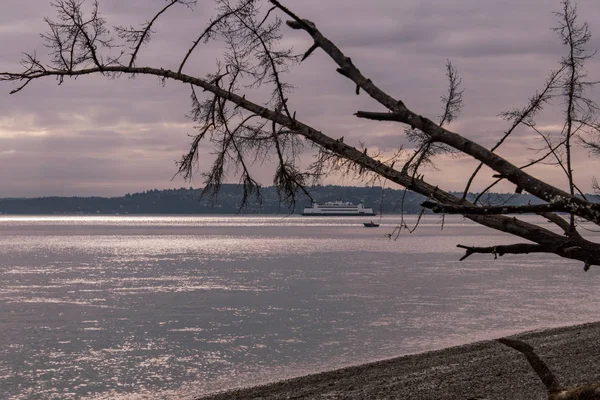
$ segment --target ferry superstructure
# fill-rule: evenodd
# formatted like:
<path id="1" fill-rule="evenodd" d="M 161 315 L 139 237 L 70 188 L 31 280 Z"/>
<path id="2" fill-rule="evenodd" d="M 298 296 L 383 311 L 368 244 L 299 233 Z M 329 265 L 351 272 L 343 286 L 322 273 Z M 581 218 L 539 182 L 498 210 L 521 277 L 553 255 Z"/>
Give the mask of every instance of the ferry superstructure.
<path id="1" fill-rule="evenodd" d="M 335 201 L 333 202 L 328 202 L 321 204 L 314 202 L 311 207 L 305 207 L 301 215 L 306 216 L 372 216 L 376 215 L 372 208 L 364 207 L 362 203 L 354 204 L 350 202 Z"/>

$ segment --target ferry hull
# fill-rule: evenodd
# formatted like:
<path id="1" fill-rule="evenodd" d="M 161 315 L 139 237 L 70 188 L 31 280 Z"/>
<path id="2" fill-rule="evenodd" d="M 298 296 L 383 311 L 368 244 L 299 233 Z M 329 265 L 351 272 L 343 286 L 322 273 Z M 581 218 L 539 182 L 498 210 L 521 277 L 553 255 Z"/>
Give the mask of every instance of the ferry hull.
<path id="1" fill-rule="evenodd" d="M 328 202 L 321 204 L 313 201 L 312 207 L 305 207 L 300 215 L 307 216 L 372 216 L 376 215 L 372 208 L 364 207 L 362 203 L 356 205 L 349 202 L 336 201 L 334 202 Z"/>
<path id="2" fill-rule="evenodd" d="M 329 216 L 333 217 L 338 216 L 355 216 L 359 217 L 366 216 L 374 216 L 377 214 L 375 213 L 304 213 L 304 212 L 300 214 L 303 216 Z"/>

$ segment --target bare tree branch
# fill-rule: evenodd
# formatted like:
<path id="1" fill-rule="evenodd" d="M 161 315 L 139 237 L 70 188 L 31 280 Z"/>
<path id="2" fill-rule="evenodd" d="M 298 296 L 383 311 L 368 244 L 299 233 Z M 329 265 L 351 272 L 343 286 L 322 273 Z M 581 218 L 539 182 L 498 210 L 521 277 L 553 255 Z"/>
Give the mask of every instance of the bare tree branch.
<path id="1" fill-rule="evenodd" d="M 555 393 L 561 390 L 559 382 L 557 378 L 535 352 L 531 346 L 519 340 L 507 338 L 499 338 L 497 341 L 522 353 L 527 359 L 529 363 L 545 386 L 549 394 Z"/>
<path id="2" fill-rule="evenodd" d="M 329 40 L 322 35 L 311 21 L 299 21 L 297 16 L 281 6 L 277 0 L 270 0 L 274 4 L 280 6 L 282 10 L 292 17 L 294 21 L 288 21 L 288 25 L 294 29 L 302 29 L 309 33 L 313 39 L 338 65 L 338 72 L 352 81 L 377 101 L 388 109 L 389 113 L 359 111 L 355 115 L 359 117 L 380 121 L 397 121 L 418 129 L 430 136 L 432 140 L 444 143 L 480 161 L 513 183 L 539 198 L 549 202 L 565 198 L 588 211 L 578 211 L 578 215 L 600 225 L 600 211 L 595 205 L 588 207 L 590 204 L 574 196 L 542 181 L 524 172 L 503 158 L 468 139 L 447 130 L 434 123 L 430 120 L 409 110 L 402 101 L 395 99 L 383 91 L 361 73 L 352 62 L 350 58 L 345 56 L 342 51 Z"/>
<path id="3" fill-rule="evenodd" d="M 492 152 L 499 148 L 514 131 L 518 127 L 523 123 L 528 120 L 532 121 L 536 114 L 543 109 L 544 105 L 550 100 L 557 81 L 564 69 L 564 67 L 556 71 L 552 72 L 547 80 L 546 85 L 542 91 L 530 99 L 528 106 L 522 109 L 505 112 L 500 114 L 503 119 L 510 121 L 513 121 L 511 127 L 505 132 L 503 136 L 490 150 Z M 465 198 L 469 191 L 473 181 L 483 165 L 484 165 L 482 161 L 476 168 L 468 180 L 465 188 L 463 192 L 463 198 Z"/>
<path id="4" fill-rule="evenodd" d="M 512 348 L 518 351 L 524 355 L 531 367 L 540 379 L 546 388 L 550 400 L 572 400 L 597 399 L 600 393 L 600 385 L 596 384 L 590 384 L 578 386 L 574 388 L 567 389 L 562 386 L 556 376 L 539 356 L 535 352 L 532 346 L 520 340 L 509 338 L 495 339 L 500 343 Z"/>
<path id="5" fill-rule="evenodd" d="M 472 215 L 486 215 L 509 214 L 543 213 L 552 212 L 569 212 L 568 203 L 558 202 L 546 204 L 506 206 L 486 206 L 464 205 L 456 205 L 442 204 L 430 201 L 426 201 L 421 204 L 421 206 L 437 213 Z"/>
<path id="6" fill-rule="evenodd" d="M 190 116 L 197 131 L 192 137 L 190 149 L 178 163 L 179 172 L 186 178 L 191 177 L 201 154 L 200 143 L 209 142 L 214 153 L 213 165 L 203 174 L 208 192 L 216 193 L 228 171 L 233 170 L 244 188 L 243 206 L 249 194 L 260 195 L 260 185 L 251 174 L 253 163 L 271 160 L 276 163 L 274 182 L 285 200 L 293 204 L 297 192 L 304 190 L 305 183 L 333 171 L 351 171 L 362 177 L 376 175 L 428 197 L 430 206 L 442 212 L 459 212 L 479 224 L 520 237 L 534 243 L 484 248 L 463 246 L 467 251 L 500 254 L 532 252 L 546 252 L 584 262 L 585 266 L 600 264 L 600 244 L 586 240 L 575 231 L 573 221 L 566 230 L 564 221 L 552 211 L 563 211 L 600 225 L 600 206 L 575 195 L 576 183 L 571 179 L 568 192 L 537 178 L 493 152 L 519 125 L 534 127 L 533 115 L 553 96 L 550 92 L 565 87 L 560 85 L 561 70 L 551 74 L 544 91 L 532 98 L 526 108 L 504 115 L 513 124 L 494 149 L 490 150 L 448 129 L 446 125 L 459 115 L 462 98 L 459 75 L 449 62 L 446 67 L 449 84 L 448 94 L 442 97 L 444 108 L 438 124 L 412 111 L 400 100 L 394 98 L 361 73 L 355 64 L 311 22 L 301 18 L 276 0 L 268 0 L 272 7 L 262 9 L 260 0 L 217 0 L 218 12 L 193 43 L 176 71 L 162 68 L 135 66 L 135 62 L 156 21 L 168 9 L 164 6 L 143 29 L 123 29 L 121 39 L 130 44 L 134 43 L 132 57 L 126 65 L 108 51 L 114 46 L 95 3 L 91 15 L 84 19 L 80 0 L 57 0 L 53 3 L 58 14 L 57 22 L 48 21 L 50 30 L 44 39 L 50 50 L 51 63 L 45 66 L 34 54 L 23 59 L 23 71 L 0 73 L 0 81 L 16 83 L 12 92 L 18 92 L 35 80 L 48 77 L 59 81 L 94 74 L 113 76 L 142 74 L 187 84 L 192 87 Z M 400 122 L 408 127 L 420 145 L 402 171 L 394 168 L 401 151 L 386 160 L 380 151 L 368 150 L 365 143 L 354 146 L 304 123 L 297 117 L 288 100 L 292 86 L 283 79 L 289 67 L 307 57 L 319 47 L 339 66 L 336 71 L 384 107 L 385 112 L 357 112 L 357 117 L 380 121 Z M 473 203 L 429 183 L 415 171 L 432 156 L 451 149 L 469 156 L 492 169 L 498 178 L 507 180 L 547 203 L 543 206 L 498 206 Z M 563 146 L 576 135 L 583 144 L 596 142 L 586 135 L 599 125 L 594 122 L 593 103 L 583 96 L 583 90 L 591 83 L 580 80 L 572 92 L 573 110 L 570 127 L 558 143 Z M 225 47 L 223 58 L 217 65 L 217 70 L 202 77 L 182 73 L 183 66 L 201 41 L 220 40 Z M 310 34 L 313 44 L 302 57 L 281 46 L 281 21 L 275 13 L 276 9 L 291 18 L 286 25 Z M 498 214 L 507 212 L 539 212 L 562 229 L 566 235 L 553 232 L 541 226 Z M 317 149 L 315 162 L 304 172 L 298 167 L 300 154 L 306 142 Z M 560 156 L 555 140 L 548 140 L 546 155 L 529 164 L 541 162 L 550 155 Z M 260 102 L 250 100 L 254 92 L 266 88 L 272 91 L 267 100 Z M 169 1 L 168 7 L 178 3 L 190 5 L 191 1 Z M 584 45 L 579 38 L 572 43 Z M 584 60 L 575 58 L 577 65 Z"/>
<path id="7" fill-rule="evenodd" d="M 473 254 L 493 254 L 495 259 L 499 256 L 502 256 L 506 254 L 518 254 L 541 253 L 553 252 L 545 246 L 534 244 L 526 244 L 501 245 L 486 247 L 481 247 L 467 246 L 458 244 L 457 247 L 465 249 L 466 251 L 465 255 L 459 259 L 462 261 Z"/>
<path id="8" fill-rule="evenodd" d="M 144 28 L 139 30 L 132 28 L 116 27 L 117 34 L 122 38 L 125 38 L 129 42 L 134 44 L 133 50 L 128 65 L 130 67 L 134 66 L 134 63 L 142 44 L 149 42 L 152 31 L 152 26 L 159 17 L 175 4 L 182 4 L 190 7 L 197 2 L 194 0 L 169 0 L 167 5 L 157 12 L 153 18 L 142 27 Z"/>

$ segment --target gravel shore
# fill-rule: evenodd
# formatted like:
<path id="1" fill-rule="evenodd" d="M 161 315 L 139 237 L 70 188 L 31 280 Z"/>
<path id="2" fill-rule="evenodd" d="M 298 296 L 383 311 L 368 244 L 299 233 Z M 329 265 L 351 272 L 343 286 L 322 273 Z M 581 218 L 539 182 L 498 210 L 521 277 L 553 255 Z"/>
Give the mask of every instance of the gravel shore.
<path id="1" fill-rule="evenodd" d="M 371 363 L 292 379 L 261 386 L 226 392 L 199 398 L 203 400 L 298 399 L 317 399 L 321 400 L 344 399 L 429 399 L 459 400 L 525 399 L 529 400 L 548 399 L 545 388 L 522 354 L 495 341 L 484 341 L 471 344 Z M 555 374 L 563 387 L 572 387 L 589 383 L 600 383 L 600 322 L 540 331 L 528 332 L 513 336 L 533 346 L 536 352 Z"/>

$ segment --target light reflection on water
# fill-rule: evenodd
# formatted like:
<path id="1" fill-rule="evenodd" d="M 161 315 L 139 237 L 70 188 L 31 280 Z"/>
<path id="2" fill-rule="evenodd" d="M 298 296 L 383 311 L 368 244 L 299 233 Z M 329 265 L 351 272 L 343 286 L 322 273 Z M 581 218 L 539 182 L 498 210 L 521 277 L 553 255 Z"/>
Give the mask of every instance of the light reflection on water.
<path id="1" fill-rule="evenodd" d="M 0 391 L 15 399 L 87 398 L 179 398 L 404 354 L 419 352 L 524 330 L 598 319 L 598 276 L 595 269 L 583 274 L 581 264 L 545 255 L 506 256 L 498 259 L 475 255 L 462 262 L 456 244 L 485 245 L 509 243 L 515 240 L 456 218 L 447 218 L 441 232 L 438 217 L 427 217 L 415 234 L 402 234 L 396 243 L 385 238 L 399 218 L 386 216 L 379 229 L 364 229 L 360 218 L 322 218 L 262 216 L 179 216 L 84 216 L 0 217 Z"/>

